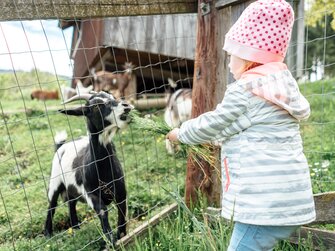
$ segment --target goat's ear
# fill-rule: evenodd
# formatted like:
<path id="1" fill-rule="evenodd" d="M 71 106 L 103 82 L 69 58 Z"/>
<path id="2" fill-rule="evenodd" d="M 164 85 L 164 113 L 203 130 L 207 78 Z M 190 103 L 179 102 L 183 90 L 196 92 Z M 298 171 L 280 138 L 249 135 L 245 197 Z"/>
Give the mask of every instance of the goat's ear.
<path id="1" fill-rule="evenodd" d="M 69 109 L 63 109 L 57 110 L 61 113 L 69 115 L 78 116 L 84 116 L 88 114 L 89 110 L 87 107 L 77 107 L 79 108 Z"/>

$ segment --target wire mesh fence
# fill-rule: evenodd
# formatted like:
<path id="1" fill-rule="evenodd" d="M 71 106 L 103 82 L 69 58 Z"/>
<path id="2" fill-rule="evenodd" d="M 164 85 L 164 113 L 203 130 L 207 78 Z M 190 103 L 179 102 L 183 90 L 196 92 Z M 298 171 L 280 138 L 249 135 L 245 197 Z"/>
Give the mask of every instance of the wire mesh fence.
<path id="1" fill-rule="evenodd" d="M 77 203 L 80 231 L 75 230 L 72 226 L 67 202 L 59 200 L 53 220 L 53 237 L 45 238 L 43 231 L 48 209 L 48 193 L 52 162 L 55 151 L 55 137 L 59 131 L 67 131 L 69 141 L 87 135 L 87 120 L 83 117 L 76 117 L 60 114 L 57 110 L 74 106 L 60 104 L 68 97 L 70 86 L 76 91 L 86 92 L 86 87 L 99 88 L 97 82 L 104 83 L 109 73 L 113 74 L 110 91 L 117 96 L 122 95 L 112 86 L 116 75 L 125 77 L 126 69 L 122 66 L 129 61 L 134 65 L 125 92 L 125 99 L 146 114 L 158 121 L 164 121 L 164 109 L 167 97 L 174 91 L 193 87 L 194 57 L 196 42 L 196 14 L 173 14 L 149 16 L 131 16 L 89 19 L 48 20 L 0 22 L 0 63 L 2 70 L 0 80 L 0 250 L 95 250 L 101 247 L 104 238 L 98 214 L 86 203 Z M 301 125 L 305 151 L 310 167 L 314 193 L 335 191 L 334 146 L 334 121 L 335 89 L 333 72 L 334 62 L 333 56 L 335 31 L 333 27 L 335 8 L 329 0 L 329 8 L 311 12 L 312 3 L 306 4 L 305 28 L 303 45 L 304 59 L 301 71 L 300 88 L 311 104 L 312 117 Z M 123 170 L 127 191 L 127 224 L 128 232 L 150 218 L 174 201 L 168 192 L 184 193 L 186 160 L 185 156 L 172 155 L 166 150 L 165 135 L 156 135 L 140 130 L 130 124 L 128 128 L 117 132 L 112 139 Z M 111 204 L 108 208 L 110 222 L 113 232 L 117 232 L 117 205 Z M 297 50 L 293 50 L 287 57 L 296 57 Z M 83 89 L 75 88 L 80 80 Z M 296 46 L 299 42 L 293 40 L 291 46 Z M 36 90 L 42 90 L 44 94 L 36 94 Z M 98 72 L 103 72 L 103 76 L 100 80 Z M 309 21 L 316 17 L 315 23 Z M 173 89 L 171 83 L 177 85 Z"/>
<path id="2" fill-rule="evenodd" d="M 321 4 L 321 1 L 306 1 L 305 21 L 304 66 L 304 76 L 301 80 L 300 88 L 311 104 L 312 110 L 311 117 L 302 127 L 303 137 L 305 145 L 305 152 L 309 161 L 313 183 L 314 192 L 317 193 L 331 191 L 335 191 L 334 160 L 334 139 L 331 133 L 334 127 L 334 113 L 332 108 L 334 104 L 334 77 L 333 73 L 334 61 L 332 51 L 334 47 L 334 41 L 333 37 L 335 33 L 333 24 L 335 7 L 331 1 Z"/>
<path id="3" fill-rule="evenodd" d="M 74 20 L 66 20 L 72 32 L 57 27 L 58 21 L 26 21 L 1 23 L 1 59 L 6 63 L 1 78 L 1 161 L 1 244 L 4 249 L 29 250 L 53 249 L 62 250 L 91 250 L 100 247 L 104 237 L 97 214 L 86 204 L 78 203 L 77 208 L 81 231 L 74 231 L 70 224 L 71 219 L 66 202 L 58 202 L 53 221 L 54 234 L 47 240 L 43 235 L 44 222 L 47 218 L 49 181 L 51 177 L 52 158 L 55 152 L 55 137 L 58 132 L 65 130 L 68 135 L 68 140 L 72 140 L 87 135 L 86 119 L 82 117 L 72 117 L 60 114 L 56 111 L 72 105 L 61 105 L 68 97 L 67 90 L 77 84 L 76 80 L 82 81 L 83 89 L 75 89 L 80 93 L 95 80 L 93 74 L 103 71 L 122 77 L 126 72 L 121 66 L 128 61 L 134 65 L 131 75 L 132 80 L 126 91 L 125 99 L 135 103 L 141 101 L 148 113 L 163 121 L 164 106 L 149 106 L 158 99 L 165 100 L 171 88 L 169 81 L 178 86 L 176 89 L 191 88 L 193 75 L 192 59 L 195 45 L 195 15 L 190 14 L 181 16 L 126 17 L 78 21 Z M 168 154 L 165 148 L 165 136 L 152 134 L 135 129 L 131 124 L 128 129 L 118 132 L 113 138 L 126 181 L 128 210 L 127 225 L 129 231 L 157 213 L 173 201 L 167 191 L 174 191 L 183 194 L 186 158 Z M 115 204 L 108 207 L 110 223 L 115 234 L 117 230 L 117 208 Z M 53 92 L 57 95 L 48 95 Z M 73 71 L 75 78 L 71 77 Z"/>

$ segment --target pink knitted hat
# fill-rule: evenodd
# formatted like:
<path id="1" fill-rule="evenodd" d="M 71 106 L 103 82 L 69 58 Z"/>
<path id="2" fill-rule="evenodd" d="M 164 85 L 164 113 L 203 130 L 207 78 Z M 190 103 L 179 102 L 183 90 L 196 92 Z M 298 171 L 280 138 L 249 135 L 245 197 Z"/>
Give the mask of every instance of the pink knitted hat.
<path id="1" fill-rule="evenodd" d="M 292 7 L 284 0 L 258 0 L 247 7 L 236 22 L 225 36 L 225 41 L 223 49 L 227 51 L 229 54 L 234 55 L 246 60 L 263 64 L 271 62 L 283 62 L 286 54 L 290 39 L 294 20 L 294 13 Z"/>

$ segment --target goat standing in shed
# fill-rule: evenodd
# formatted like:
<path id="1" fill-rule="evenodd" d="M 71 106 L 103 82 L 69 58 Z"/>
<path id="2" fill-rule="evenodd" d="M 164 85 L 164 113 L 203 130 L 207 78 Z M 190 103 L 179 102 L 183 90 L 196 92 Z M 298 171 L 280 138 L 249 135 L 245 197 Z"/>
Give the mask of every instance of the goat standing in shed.
<path id="1" fill-rule="evenodd" d="M 112 95 L 102 92 L 101 93 L 77 95 L 64 103 L 68 103 L 78 100 L 83 99 L 87 101 L 85 105 L 74 109 L 60 110 L 60 112 L 69 115 L 86 117 L 89 135 L 66 143 L 57 145 L 58 149 L 54 155 L 48 193 L 49 204 L 44 233 L 47 237 L 52 235 L 52 220 L 57 204 L 57 200 L 60 194 L 68 202 L 71 226 L 75 228 L 79 228 L 79 223 L 76 211 L 76 204 L 78 200 L 85 202 L 96 212 L 99 217 L 102 226 L 103 232 L 109 241 L 115 242 L 108 220 L 108 213 L 107 206 L 114 200 L 118 210 L 118 222 L 116 238 L 118 239 L 126 234 L 126 225 L 127 201 L 124 175 L 119 161 L 116 154 L 116 150 L 112 140 L 117 131 L 126 127 L 130 121 L 128 114 L 133 107 L 124 101 L 119 102 L 114 99 Z M 58 140 L 57 144 L 63 140 Z"/>
<path id="2" fill-rule="evenodd" d="M 93 70 L 92 68 L 92 73 L 94 80 L 94 90 L 97 91 L 104 91 L 112 93 L 117 98 L 124 97 L 125 95 L 125 90 L 128 86 L 130 81 L 132 78 L 132 74 L 134 66 L 132 63 L 127 63 L 123 66 L 125 70 L 123 73 L 114 73 L 105 71 L 101 71 L 95 72 L 94 68 Z"/>
<path id="3" fill-rule="evenodd" d="M 191 119 L 192 105 L 192 90 L 187 88 L 179 89 L 171 94 L 169 94 L 164 114 L 164 120 L 169 126 L 173 128 L 178 127 L 184 122 Z M 169 154 L 175 154 L 175 146 L 168 140 L 166 140 L 166 148 Z M 173 88 L 175 86 L 170 83 Z"/>

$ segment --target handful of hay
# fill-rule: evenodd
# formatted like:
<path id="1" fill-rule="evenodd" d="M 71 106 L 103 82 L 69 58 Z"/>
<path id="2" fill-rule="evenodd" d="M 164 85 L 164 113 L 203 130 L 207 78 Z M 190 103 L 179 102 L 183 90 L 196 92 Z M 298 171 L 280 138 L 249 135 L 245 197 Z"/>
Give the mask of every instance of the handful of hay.
<path id="1" fill-rule="evenodd" d="M 212 151 L 216 148 L 211 144 L 193 145 L 189 145 L 180 143 L 180 148 L 178 152 L 184 156 L 190 156 L 192 161 L 194 161 L 198 166 L 202 167 L 201 159 L 202 160 L 206 161 L 210 166 L 215 167 L 216 159 L 213 155 Z M 169 133 L 173 129 L 163 121 L 154 120 L 147 117 L 140 117 L 139 113 L 133 110 L 130 114 L 133 123 L 137 129 L 143 130 L 148 132 L 154 135 L 165 135 Z"/>

